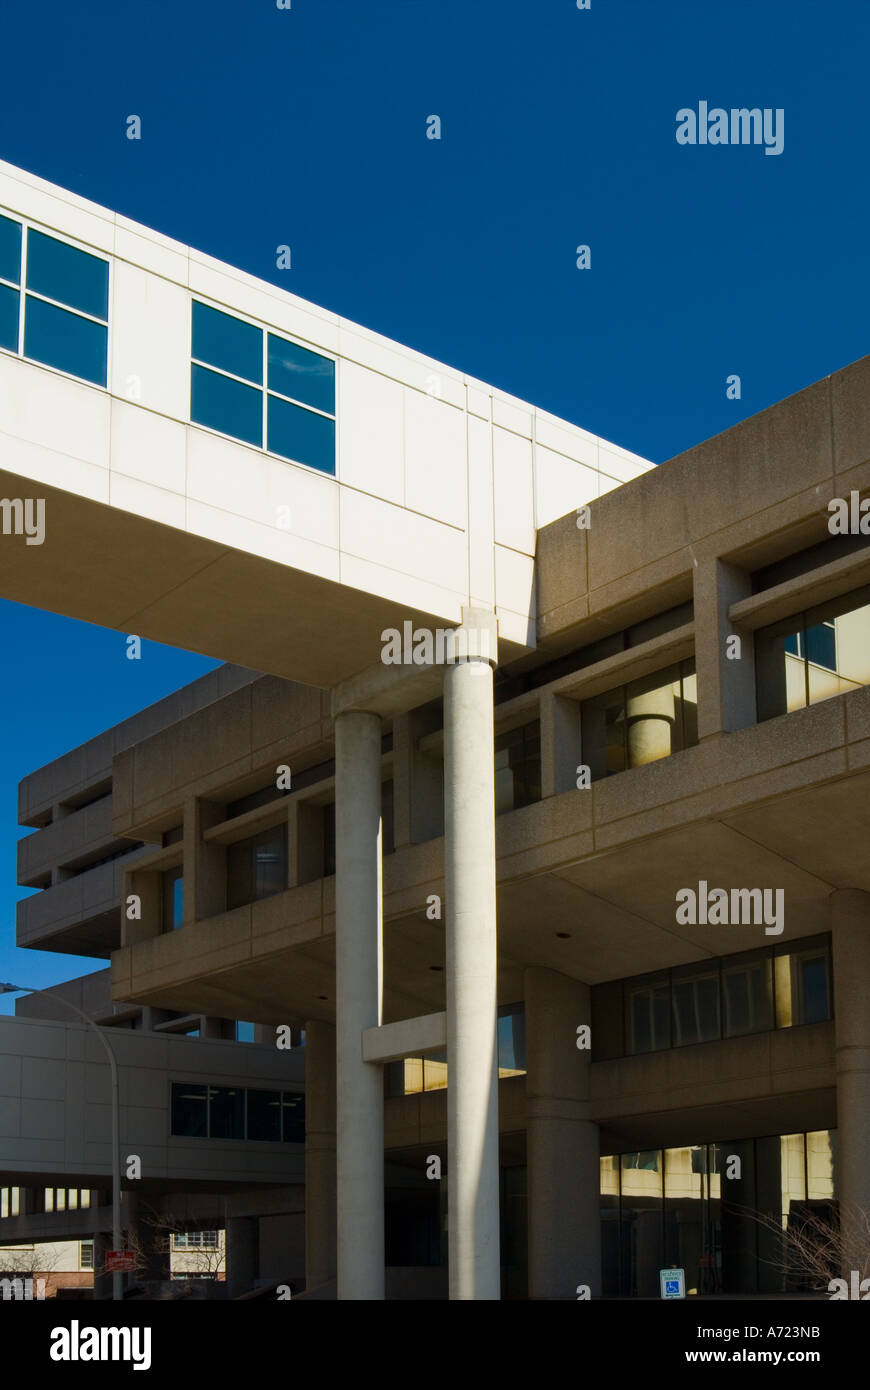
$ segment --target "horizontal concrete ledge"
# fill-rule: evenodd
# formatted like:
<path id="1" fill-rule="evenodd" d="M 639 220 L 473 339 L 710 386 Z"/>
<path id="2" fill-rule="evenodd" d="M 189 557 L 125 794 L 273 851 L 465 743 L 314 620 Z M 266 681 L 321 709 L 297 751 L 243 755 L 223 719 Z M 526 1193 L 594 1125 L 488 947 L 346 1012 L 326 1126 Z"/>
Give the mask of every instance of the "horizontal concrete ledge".
<path id="1" fill-rule="evenodd" d="M 447 1043 L 446 1012 L 439 1012 L 364 1030 L 362 1036 L 362 1058 L 366 1062 L 383 1064 L 409 1057 L 417 1057 L 429 1052 L 445 1048 Z"/>
<path id="2" fill-rule="evenodd" d="M 870 548 L 844 557 L 732 604 L 729 609 L 729 618 L 732 623 L 747 630 L 755 630 L 805 609 L 845 594 L 870 582 Z"/>

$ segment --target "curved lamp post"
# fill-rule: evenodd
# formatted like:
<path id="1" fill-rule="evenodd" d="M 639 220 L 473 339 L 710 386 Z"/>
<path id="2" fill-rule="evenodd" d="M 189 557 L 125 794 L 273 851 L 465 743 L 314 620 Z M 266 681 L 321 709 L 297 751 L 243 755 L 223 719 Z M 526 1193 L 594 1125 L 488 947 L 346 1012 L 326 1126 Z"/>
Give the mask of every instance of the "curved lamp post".
<path id="1" fill-rule="evenodd" d="M 120 1142 L 119 1077 L 117 1062 L 106 1034 L 87 1014 L 62 996 L 48 991 L 7 982 L 0 982 L 0 994 L 23 992 L 37 994 L 49 998 L 55 1003 L 62 1003 L 68 1007 L 93 1029 L 107 1053 L 111 1071 L 112 1136 L 112 1197 L 113 1249 L 121 1250 L 122 1238 L 121 1233 Z M 113 1300 L 121 1300 L 123 1296 L 123 1274 L 113 1272 Z"/>

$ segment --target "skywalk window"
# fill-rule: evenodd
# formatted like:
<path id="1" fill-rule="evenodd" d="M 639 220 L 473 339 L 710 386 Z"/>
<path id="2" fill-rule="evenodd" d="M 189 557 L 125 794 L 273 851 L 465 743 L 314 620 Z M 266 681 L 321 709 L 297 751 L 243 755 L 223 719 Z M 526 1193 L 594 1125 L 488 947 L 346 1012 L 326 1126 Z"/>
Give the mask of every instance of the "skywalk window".
<path id="1" fill-rule="evenodd" d="M 191 421 L 287 459 L 333 475 L 335 471 L 335 363 L 330 359 L 243 320 L 193 300 L 192 321 Z"/>
<path id="2" fill-rule="evenodd" d="M 108 261 L 46 234 L 0 216 L 0 347 L 94 384 L 107 385 L 108 296 L 109 290 Z M 22 265 L 26 270 L 22 286 Z"/>

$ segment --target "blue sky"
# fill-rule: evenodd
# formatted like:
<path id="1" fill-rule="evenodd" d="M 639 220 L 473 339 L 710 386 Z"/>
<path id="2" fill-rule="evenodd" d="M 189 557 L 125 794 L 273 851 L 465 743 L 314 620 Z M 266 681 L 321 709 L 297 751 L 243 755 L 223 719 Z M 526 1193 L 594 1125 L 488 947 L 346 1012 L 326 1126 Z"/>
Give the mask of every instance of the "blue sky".
<path id="1" fill-rule="evenodd" d="M 860 0 L 735 0 L 724 6 L 681 0 L 594 0 L 585 12 L 572 0 L 296 0 L 284 11 L 271 0 L 149 0 L 148 6 L 49 1 L 7 9 L 1 25 L 7 61 L 0 91 L 0 156 L 661 462 L 868 352 L 866 91 L 870 8 Z M 0 773 L 0 944 L 0 974 L 26 973 L 35 984 L 78 973 L 70 959 L 9 951 L 15 900 L 16 783 L 21 775 L 205 670 L 213 663 L 145 644 L 142 662 L 125 661 L 123 637 L 2 603 L 0 633 L 7 659 L 0 700 L 7 733 Z M 679 146 L 675 113 L 702 100 L 713 106 L 784 109 L 784 151 L 772 157 L 756 146 Z M 141 116 L 142 141 L 126 140 L 126 117 Z M 741 376 L 742 399 L 726 400 L 726 376 Z M 276 269 L 276 247 L 292 247 L 292 270 Z M 575 247 L 591 246 L 591 270 L 577 270 Z M 441 116 L 442 140 L 426 139 L 426 119 Z"/>

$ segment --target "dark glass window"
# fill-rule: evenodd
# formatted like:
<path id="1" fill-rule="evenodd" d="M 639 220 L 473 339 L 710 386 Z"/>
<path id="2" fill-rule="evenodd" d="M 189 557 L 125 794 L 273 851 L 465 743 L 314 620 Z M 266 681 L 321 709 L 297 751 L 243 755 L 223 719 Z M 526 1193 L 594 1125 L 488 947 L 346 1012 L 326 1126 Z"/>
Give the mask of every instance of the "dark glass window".
<path id="1" fill-rule="evenodd" d="M 5 285 L 0 285 L 0 347 L 14 352 L 18 351 L 19 327 L 19 292 Z"/>
<path id="2" fill-rule="evenodd" d="M 284 1092 L 282 1096 L 282 1136 L 284 1142 L 305 1143 L 305 1098 L 304 1093 Z"/>
<path id="3" fill-rule="evenodd" d="M 335 414 L 335 363 L 331 360 L 270 333 L 268 337 L 268 389 L 330 414 Z"/>
<path id="4" fill-rule="evenodd" d="M 672 1022 L 672 1046 L 679 1046 L 714 1040 L 720 1037 L 719 980 L 718 960 L 711 965 L 695 965 L 672 971 L 671 990 L 673 1015 Z"/>
<path id="5" fill-rule="evenodd" d="M 171 1133 L 176 1136 L 193 1137 L 206 1137 L 208 1132 L 207 1099 L 208 1088 L 204 1085 L 197 1085 L 185 1083 L 171 1083 Z"/>
<path id="6" fill-rule="evenodd" d="M 826 667 L 831 670 L 837 670 L 836 649 L 836 630 L 833 623 L 821 623 L 807 629 L 805 634 L 806 652 L 806 657 L 809 662 Z"/>
<path id="7" fill-rule="evenodd" d="M 247 1090 L 247 1138 L 251 1140 L 281 1141 L 281 1095 L 280 1091 Z"/>
<path id="8" fill-rule="evenodd" d="M 8 280 L 15 284 L 20 284 L 21 245 L 22 235 L 21 224 L 0 215 L 0 279 Z"/>
<path id="9" fill-rule="evenodd" d="M 256 384 L 262 384 L 263 360 L 263 347 L 262 330 L 241 320 L 194 301 L 192 324 L 192 356 L 199 361 L 218 368 Z"/>
<path id="10" fill-rule="evenodd" d="M 626 1031 L 629 1055 L 670 1048 L 670 988 L 667 974 L 627 981 L 624 992 L 626 1015 Z"/>
<path id="11" fill-rule="evenodd" d="M 496 815 L 528 805 L 541 800 L 540 722 L 534 721 L 495 737 L 495 807 Z"/>
<path id="12" fill-rule="evenodd" d="M 774 958 L 777 1027 L 788 1027 L 826 1021 L 831 1017 L 830 994 L 830 950 L 828 941 L 812 941 L 804 944 L 795 942 L 776 951 Z"/>
<path id="13" fill-rule="evenodd" d="M 663 1263 L 663 1235 L 662 1150 L 651 1150 L 645 1152 L 622 1155 L 620 1179 L 621 1187 L 621 1236 L 624 1291 L 630 1297 L 656 1298 L 659 1292 L 659 1272 Z"/>
<path id="14" fill-rule="evenodd" d="M 740 955 L 724 959 L 721 964 L 722 976 L 723 1036 L 729 1037 L 770 1030 L 773 1026 L 772 962 L 770 952 L 758 956 Z"/>
<path id="15" fill-rule="evenodd" d="M 209 1087 L 209 1137 L 240 1140 L 245 1138 L 245 1093 L 243 1088 L 229 1087 Z"/>
<path id="16" fill-rule="evenodd" d="M 282 891 L 287 888 L 287 829 L 285 825 L 266 830 L 258 835 L 229 846 L 227 857 L 227 902 L 228 910 L 256 901 Z"/>
<path id="17" fill-rule="evenodd" d="M 244 442 L 262 447 L 262 395 L 260 391 L 233 379 L 194 364 L 192 368 L 191 403 L 191 420 L 229 435 Z"/>
<path id="18" fill-rule="evenodd" d="M 335 474 L 335 362 L 226 313 L 194 300 L 192 306 L 191 420 L 301 464 Z M 264 332 L 267 356 L 267 381 L 263 376 Z"/>
<path id="19" fill-rule="evenodd" d="M 335 422 L 331 419 L 295 405 L 276 396 L 268 395 L 268 450 L 292 461 L 306 464 L 321 471 L 332 473 L 335 468 Z"/>
<path id="20" fill-rule="evenodd" d="M 28 233 L 27 262 L 27 288 L 37 294 L 45 296 L 67 306 L 104 320 L 108 318 L 108 262 L 32 229 Z"/>
<path id="21" fill-rule="evenodd" d="M 24 355 L 36 361 L 105 387 L 107 376 L 107 327 L 27 294 L 25 316 Z"/>

